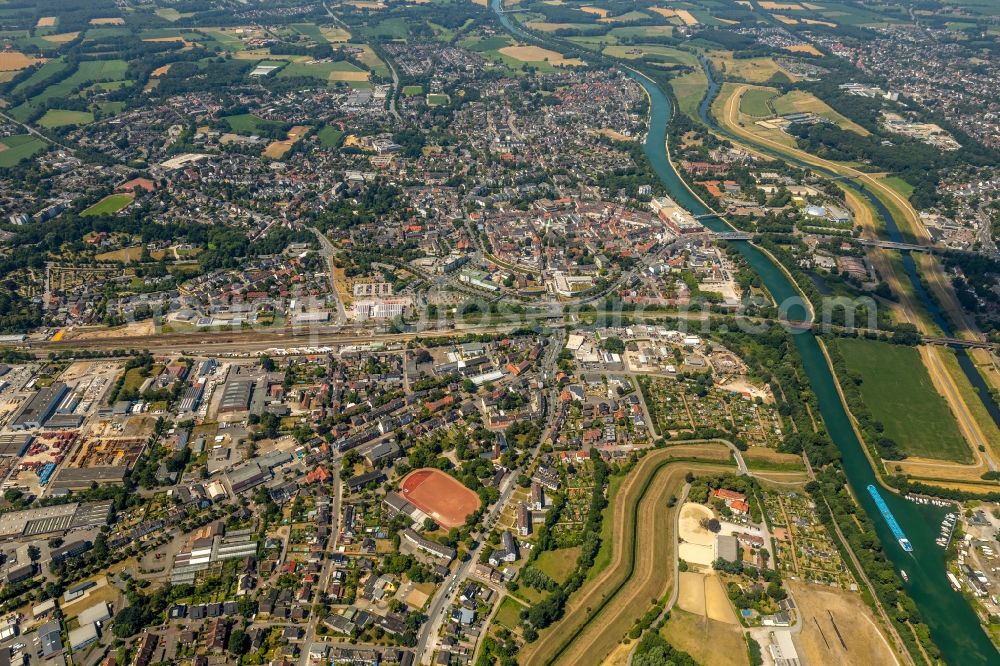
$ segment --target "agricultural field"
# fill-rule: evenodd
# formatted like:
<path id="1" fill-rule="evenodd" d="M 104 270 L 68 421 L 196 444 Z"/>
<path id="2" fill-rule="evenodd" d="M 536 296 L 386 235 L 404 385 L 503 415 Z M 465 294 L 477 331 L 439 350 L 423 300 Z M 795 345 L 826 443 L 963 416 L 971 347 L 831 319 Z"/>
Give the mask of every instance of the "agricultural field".
<path id="1" fill-rule="evenodd" d="M 25 134 L 5 137 L 0 138 L 0 168 L 8 168 L 14 166 L 23 160 L 33 156 L 44 149 L 46 145 L 43 140 L 35 136 Z"/>
<path id="2" fill-rule="evenodd" d="M 108 215 L 117 213 L 129 205 L 134 199 L 134 195 L 130 193 L 119 193 L 110 195 L 83 211 L 82 216 L 88 217 L 89 216 Z"/>
<path id="3" fill-rule="evenodd" d="M 734 58 L 732 52 L 726 51 L 714 51 L 707 54 L 714 70 L 724 79 L 744 81 L 752 83 L 764 83 L 773 79 L 785 81 L 794 80 L 771 58 L 767 57 L 749 58 Z"/>
<path id="4" fill-rule="evenodd" d="M 561 54 L 555 51 L 536 46 L 508 46 L 498 50 L 501 55 L 506 56 L 516 61 L 528 63 L 546 63 L 557 67 L 579 65 L 584 63 L 578 59 L 567 59 Z"/>
<path id="5" fill-rule="evenodd" d="M 309 77 L 332 83 L 341 81 L 346 82 L 368 82 L 370 73 L 346 61 L 321 61 L 319 62 L 291 62 L 278 73 L 278 78 L 299 77 Z"/>
<path id="6" fill-rule="evenodd" d="M 94 118 L 93 114 L 89 112 L 67 110 L 49 109 L 38 121 L 38 125 L 49 129 L 61 127 L 85 124 L 93 122 Z"/>
<path id="7" fill-rule="evenodd" d="M 33 97 L 27 102 L 18 106 L 11 111 L 11 115 L 23 122 L 29 118 L 41 105 L 51 100 L 65 98 L 78 88 L 101 82 L 119 81 L 123 79 L 128 66 L 124 60 L 112 59 L 114 60 L 92 60 L 80 62 L 76 72 L 65 79 L 46 88 L 39 94 Z M 35 74 L 39 74 L 48 67 L 49 62 Z M 39 79 L 44 81 L 48 77 Z"/>
<path id="8" fill-rule="evenodd" d="M 686 64 L 690 65 L 693 58 L 692 54 L 671 47 L 656 45 L 613 45 L 605 48 L 603 52 L 607 56 L 629 60 L 641 59 L 651 61 L 674 64 Z"/>
<path id="9" fill-rule="evenodd" d="M 20 82 L 13 88 L 12 93 L 17 94 L 38 84 L 40 84 L 59 74 L 69 66 L 64 60 L 59 59 L 49 61 L 36 70 L 25 80 Z"/>
<path id="10" fill-rule="evenodd" d="M 27 68 L 39 63 L 45 62 L 46 60 L 29 56 L 17 51 L 0 51 L 0 72 L 19 71 Z"/>
<path id="11" fill-rule="evenodd" d="M 854 339 L 838 339 L 835 344 L 843 356 L 851 375 L 861 379 L 860 390 L 866 405 L 875 419 L 883 423 L 885 435 L 895 441 L 900 450 L 911 456 L 971 463 L 969 447 L 959 431 L 954 417 L 943 398 L 935 389 L 928 372 L 915 348 L 874 341 Z M 841 377 L 842 382 L 850 379 Z"/>

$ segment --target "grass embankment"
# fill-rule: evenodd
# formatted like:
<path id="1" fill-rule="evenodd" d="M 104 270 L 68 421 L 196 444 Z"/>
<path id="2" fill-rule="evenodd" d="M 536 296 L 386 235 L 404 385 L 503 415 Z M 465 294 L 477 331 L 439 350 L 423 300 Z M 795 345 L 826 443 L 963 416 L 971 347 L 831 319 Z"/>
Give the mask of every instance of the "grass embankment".
<path id="1" fill-rule="evenodd" d="M 602 567 L 568 602 L 563 619 L 540 633 L 539 640 L 526 646 L 520 655 L 521 663 L 532 665 L 597 662 L 612 651 L 638 619 L 650 608 L 651 600 L 661 598 L 673 583 L 674 539 L 672 512 L 664 509 L 668 498 L 679 493 L 687 471 L 723 471 L 730 468 L 711 464 L 712 459 L 729 462 L 729 451 L 720 445 L 717 451 L 698 445 L 692 447 L 681 445 L 655 451 L 645 456 L 621 483 L 612 496 L 605 519 L 604 544 L 608 544 L 608 551 L 602 550 L 595 562 L 595 568 Z M 709 458 L 707 463 L 690 463 L 694 456 Z M 604 563 L 604 552 L 610 552 L 610 560 Z M 684 460 L 684 464 L 670 464 Z"/>

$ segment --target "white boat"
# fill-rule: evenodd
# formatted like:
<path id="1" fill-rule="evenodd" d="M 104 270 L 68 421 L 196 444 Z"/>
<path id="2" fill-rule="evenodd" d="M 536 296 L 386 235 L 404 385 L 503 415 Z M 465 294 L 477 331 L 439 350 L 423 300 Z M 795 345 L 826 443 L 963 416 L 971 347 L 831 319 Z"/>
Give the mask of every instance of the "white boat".
<path id="1" fill-rule="evenodd" d="M 901 576 L 905 583 L 909 581 L 909 577 L 906 571 L 901 569 L 900 572 Z"/>

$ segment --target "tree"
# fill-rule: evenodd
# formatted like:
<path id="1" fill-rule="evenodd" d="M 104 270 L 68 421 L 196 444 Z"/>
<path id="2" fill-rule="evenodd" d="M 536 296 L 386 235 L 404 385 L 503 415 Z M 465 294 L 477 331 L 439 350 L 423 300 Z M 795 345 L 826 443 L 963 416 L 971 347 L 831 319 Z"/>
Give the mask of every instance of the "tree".
<path id="1" fill-rule="evenodd" d="M 41 552 L 37 546 L 33 545 L 29 545 L 28 550 L 28 554 L 29 558 L 33 563 L 39 559 Z"/>
<path id="2" fill-rule="evenodd" d="M 244 655 L 248 652 L 251 642 L 250 637 L 241 629 L 236 628 L 232 631 L 229 638 L 228 651 L 232 656 L 237 657 Z"/>

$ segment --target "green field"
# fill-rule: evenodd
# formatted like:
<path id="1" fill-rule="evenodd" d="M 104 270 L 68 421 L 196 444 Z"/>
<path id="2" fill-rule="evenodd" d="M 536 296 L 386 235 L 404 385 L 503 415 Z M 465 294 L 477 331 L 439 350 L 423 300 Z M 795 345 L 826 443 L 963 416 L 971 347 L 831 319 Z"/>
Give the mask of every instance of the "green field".
<path id="1" fill-rule="evenodd" d="M 44 141 L 35 136 L 24 134 L 26 135 L 17 135 L 0 138 L 0 145 L 5 146 L 0 152 L 0 168 L 8 168 L 16 165 L 21 161 L 34 155 L 44 149 L 46 145 Z"/>
<path id="2" fill-rule="evenodd" d="M 234 133 L 250 135 L 257 134 L 264 128 L 275 127 L 273 128 L 281 127 L 282 123 L 274 121 L 265 120 L 251 114 L 248 113 L 230 116 L 227 116 L 223 118 Z"/>
<path id="3" fill-rule="evenodd" d="M 901 451 L 909 455 L 937 459 L 972 462 L 969 446 L 959 431 L 955 418 L 944 399 L 936 390 L 917 350 L 912 347 L 859 339 L 837 339 L 836 344 L 844 358 L 850 373 L 861 378 L 860 391 L 865 404 L 874 418 L 884 424 L 884 435 L 895 441 Z"/>
<path id="4" fill-rule="evenodd" d="M 580 547 L 571 547 L 542 552 L 535 561 L 534 566 L 559 584 L 563 583 L 575 569 L 581 551 Z"/>
<path id="5" fill-rule="evenodd" d="M 448 95 L 442 94 L 431 93 L 427 95 L 427 102 L 428 106 L 441 106 L 449 103 L 450 99 Z"/>
<path id="6" fill-rule="evenodd" d="M 339 146 L 343 133 L 335 127 L 327 125 L 317 132 L 317 136 L 321 144 L 327 147 L 334 148 Z"/>
<path id="7" fill-rule="evenodd" d="M 130 194 L 111 194 L 82 212 L 82 216 L 90 216 L 107 215 L 116 213 L 128 206 L 134 200 L 134 195 Z"/>
<path id="8" fill-rule="evenodd" d="M 332 62 L 319 62 L 315 63 L 297 62 L 292 62 L 287 65 L 277 74 L 278 78 L 301 77 L 309 77 L 325 82 L 334 82 L 339 80 L 350 81 L 355 80 L 355 75 L 366 71 L 347 61 L 336 61 Z"/>
<path id="9" fill-rule="evenodd" d="M 740 103 L 740 111 L 745 114 L 756 117 L 769 117 L 773 115 L 773 112 L 768 104 L 769 100 L 778 94 L 774 89 L 768 88 L 749 88 L 743 96 Z"/>
<path id="10" fill-rule="evenodd" d="M 402 90 L 403 95 L 409 97 L 414 96 L 418 96 L 423 94 L 423 87 L 419 85 L 409 85 L 403 87 Z"/>
<path id="11" fill-rule="evenodd" d="M 512 630 L 516 630 L 520 625 L 520 613 L 524 606 L 513 598 L 505 596 L 498 609 L 493 622 Z"/>
<path id="12" fill-rule="evenodd" d="M 49 61 L 36 70 L 33 74 L 26 79 L 15 86 L 12 92 L 16 94 L 37 84 L 42 83 L 65 70 L 69 66 L 63 59 L 58 59 Z"/>
<path id="13" fill-rule="evenodd" d="M 10 114 L 24 123 L 39 107 L 50 100 L 68 97 L 75 90 L 99 82 L 122 80 L 128 66 L 127 62 L 123 60 L 107 60 L 105 61 L 86 61 L 80 62 L 77 71 L 65 79 L 48 87 L 29 101 L 14 108 Z"/>
<path id="14" fill-rule="evenodd" d="M 50 109 L 38 120 L 38 125 L 48 128 L 56 128 L 65 126 L 85 124 L 93 122 L 94 118 L 93 114 L 89 112 L 66 110 Z"/>
<path id="15" fill-rule="evenodd" d="M 897 176 L 890 176 L 883 179 L 884 183 L 904 196 L 908 198 L 913 194 L 914 187 L 908 183 L 908 182 Z"/>
<path id="16" fill-rule="evenodd" d="M 481 39 L 479 38 L 463 40 L 461 45 L 473 51 L 482 53 L 483 52 L 497 50 L 510 45 L 511 41 L 508 37 L 501 35 Z"/>

